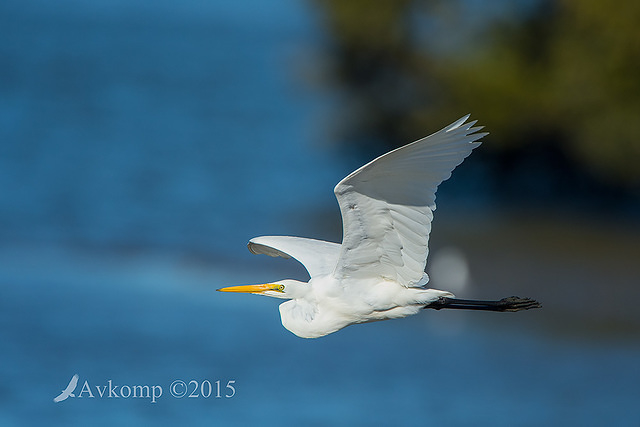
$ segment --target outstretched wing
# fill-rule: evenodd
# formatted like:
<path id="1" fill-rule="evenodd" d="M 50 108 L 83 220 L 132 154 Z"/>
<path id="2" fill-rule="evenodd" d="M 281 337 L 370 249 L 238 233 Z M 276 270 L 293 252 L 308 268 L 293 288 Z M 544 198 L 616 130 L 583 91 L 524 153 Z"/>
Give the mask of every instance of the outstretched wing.
<path id="1" fill-rule="evenodd" d="M 421 286 L 428 253 L 428 240 L 435 207 L 435 194 L 439 184 L 450 177 L 453 169 L 463 161 L 480 142 L 476 142 L 488 133 L 476 133 L 483 127 L 472 127 L 476 121 L 465 123 L 469 116 L 467 115 L 436 133 L 383 155 L 353 172 L 337 184 L 334 191 L 339 203 L 343 221 L 343 241 L 334 275 L 340 279 L 381 277 L 398 282 L 407 287 Z"/>
<path id="2" fill-rule="evenodd" d="M 255 254 L 263 254 L 275 257 L 294 258 L 300 262 L 306 269 L 311 277 L 329 274 L 333 272 L 336 266 L 340 252 L 340 244 L 318 240 L 298 237 L 286 236 L 262 236 L 251 239 L 248 244 L 248 249 Z"/>

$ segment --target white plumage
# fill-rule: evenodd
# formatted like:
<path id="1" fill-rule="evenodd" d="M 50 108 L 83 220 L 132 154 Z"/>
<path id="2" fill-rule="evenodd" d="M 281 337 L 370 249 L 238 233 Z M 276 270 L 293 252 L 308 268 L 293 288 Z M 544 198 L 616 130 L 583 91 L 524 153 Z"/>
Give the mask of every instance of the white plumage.
<path id="1" fill-rule="evenodd" d="M 340 244 L 313 239 L 299 237 L 285 236 L 262 236 L 251 239 L 248 245 L 249 250 L 254 254 L 263 254 L 275 257 L 294 258 L 300 262 L 307 270 L 311 278 L 332 273 L 338 261 L 340 253 Z"/>
<path id="2" fill-rule="evenodd" d="M 298 237 L 280 236 L 264 236 L 251 239 L 248 246 L 251 253 L 295 258 L 305 266 L 311 278 L 308 283 L 291 280 L 283 280 L 266 284 L 228 287 L 219 290 L 230 292 L 246 292 L 287 299 L 280 307 L 282 323 L 289 330 L 300 337 L 313 338 L 326 335 L 351 324 L 402 317 L 414 314 L 438 300 L 457 301 L 450 292 L 424 288 L 428 281 L 425 269 L 428 252 L 428 242 L 435 205 L 435 194 L 439 184 L 450 177 L 452 171 L 481 143 L 477 140 L 488 134 L 477 132 L 483 127 L 473 127 L 476 121 L 466 122 L 468 115 L 434 134 L 384 154 L 351 173 L 337 184 L 334 190 L 340 207 L 343 223 L 343 239 L 342 244 Z"/>
<path id="3" fill-rule="evenodd" d="M 340 206 L 343 222 L 343 239 L 340 258 L 334 274 L 339 278 L 365 278 L 378 277 L 397 282 L 406 287 L 416 286 L 422 280 L 428 253 L 428 240 L 435 207 L 435 194 L 439 184 L 450 177 L 452 170 L 463 161 L 480 142 L 475 142 L 488 133 L 476 133 L 481 127 L 471 128 L 476 122 L 463 123 L 470 117 L 465 116 L 439 132 L 385 154 L 356 170 L 338 183 L 334 190 Z"/>

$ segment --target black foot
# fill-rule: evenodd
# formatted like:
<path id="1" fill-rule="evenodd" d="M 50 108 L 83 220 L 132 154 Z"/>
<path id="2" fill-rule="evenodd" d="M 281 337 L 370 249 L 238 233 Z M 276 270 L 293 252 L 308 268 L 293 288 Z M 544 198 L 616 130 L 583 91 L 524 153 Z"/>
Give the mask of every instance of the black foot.
<path id="1" fill-rule="evenodd" d="M 516 311 L 532 309 L 537 308 L 542 308 L 541 304 L 537 301 L 533 299 L 529 298 L 522 298 L 513 296 L 499 300 L 498 303 L 503 309 L 500 311 Z"/>
<path id="2" fill-rule="evenodd" d="M 444 309 L 463 309 L 507 312 L 512 312 L 536 308 L 540 308 L 541 304 L 537 301 L 530 298 L 523 298 L 512 296 L 496 301 L 469 300 L 453 298 L 442 297 L 423 308 Z"/>

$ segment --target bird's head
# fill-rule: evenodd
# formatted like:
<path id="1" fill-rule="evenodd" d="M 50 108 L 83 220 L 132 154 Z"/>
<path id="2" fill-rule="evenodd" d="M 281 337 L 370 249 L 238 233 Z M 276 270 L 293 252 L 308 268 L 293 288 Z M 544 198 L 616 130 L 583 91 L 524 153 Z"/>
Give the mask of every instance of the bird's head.
<path id="1" fill-rule="evenodd" d="M 247 285 L 234 286 L 217 289 L 218 291 L 225 292 L 229 292 L 248 293 L 268 296 L 283 299 L 292 299 L 301 297 L 306 293 L 309 287 L 307 283 L 289 279 L 286 279 L 275 282 L 265 284 Z"/>

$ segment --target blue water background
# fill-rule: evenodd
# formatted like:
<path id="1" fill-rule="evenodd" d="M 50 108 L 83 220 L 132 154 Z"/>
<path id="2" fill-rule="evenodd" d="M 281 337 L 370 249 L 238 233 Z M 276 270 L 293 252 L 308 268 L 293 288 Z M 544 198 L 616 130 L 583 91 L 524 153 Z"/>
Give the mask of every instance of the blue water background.
<path id="1" fill-rule="evenodd" d="M 539 311 L 498 318 L 492 313 L 427 312 L 409 319 L 354 326 L 316 341 L 297 338 L 281 327 L 275 300 L 250 296 L 217 294 L 213 289 L 230 284 L 262 282 L 287 277 L 305 278 L 304 270 L 293 262 L 253 256 L 245 249 L 246 240 L 260 234 L 295 234 L 339 240 L 339 218 L 331 187 L 359 163 L 324 141 L 329 139 L 325 113 L 336 100 L 313 77 L 322 64 L 317 51 L 323 36 L 312 4 L 290 0 L 230 2 L 67 1 L 2 2 L 0 13 L 0 425 L 452 425 L 581 425 L 640 425 L 640 348 L 636 334 L 592 334 L 554 328 L 562 323 Z M 80 397 L 53 403 L 74 373 L 91 385 L 162 385 L 164 394 L 153 404 L 149 399 Z M 222 383 L 222 397 L 172 398 L 168 387 L 175 380 Z M 225 399 L 227 381 L 235 381 L 236 395 Z"/>

